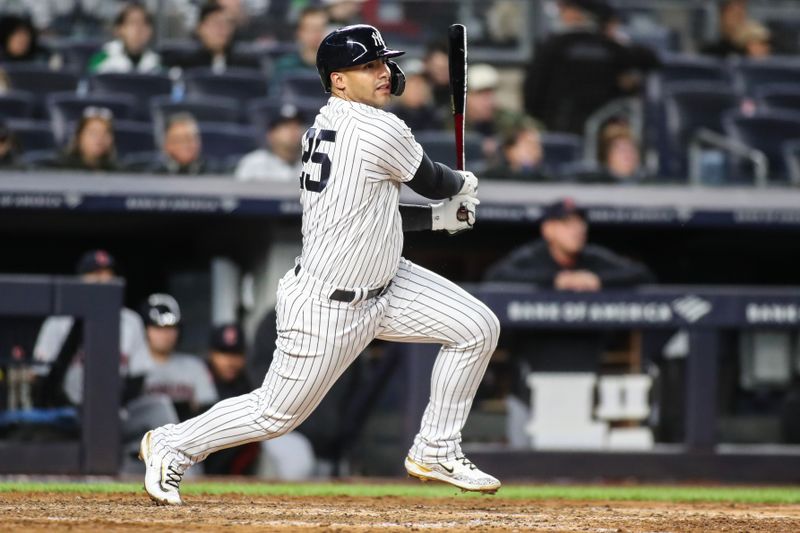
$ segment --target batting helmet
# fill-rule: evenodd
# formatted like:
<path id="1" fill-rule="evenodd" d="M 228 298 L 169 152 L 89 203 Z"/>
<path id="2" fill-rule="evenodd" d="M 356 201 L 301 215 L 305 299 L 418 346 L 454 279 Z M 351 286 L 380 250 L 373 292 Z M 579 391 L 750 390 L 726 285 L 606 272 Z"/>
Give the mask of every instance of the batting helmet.
<path id="1" fill-rule="evenodd" d="M 382 58 L 387 59 L 403 55 L 405 51 L 391 50 L 387 48 L 380 33 L 375 27 L 364 24 L 358 24 L 344 27 L 333 31 L 324 38 L 317 52 L 316 65 L 326 94 L 331 92 L 330 74 L 336 70 L 363 64 Z M 405 85 L 405 77 L 399 66 L 393 61 L 386 61 L 391 73 L 391 93 L 399 96 L 403 92 Z"/>

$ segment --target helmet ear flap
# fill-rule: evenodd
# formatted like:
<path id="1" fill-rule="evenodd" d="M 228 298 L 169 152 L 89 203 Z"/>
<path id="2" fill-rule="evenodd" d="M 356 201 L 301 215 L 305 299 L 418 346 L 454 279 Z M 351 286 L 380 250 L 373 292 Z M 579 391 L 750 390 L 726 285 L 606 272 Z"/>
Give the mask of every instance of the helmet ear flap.
<path id="1" fill-rule="evenodd" d="M 403 94 L 405 88 L 406 78 L 404 73 L 400 67 L 396 62 L 390 60 L 386 62 L 391 74 L 391 94 L 398 96 Z"/>

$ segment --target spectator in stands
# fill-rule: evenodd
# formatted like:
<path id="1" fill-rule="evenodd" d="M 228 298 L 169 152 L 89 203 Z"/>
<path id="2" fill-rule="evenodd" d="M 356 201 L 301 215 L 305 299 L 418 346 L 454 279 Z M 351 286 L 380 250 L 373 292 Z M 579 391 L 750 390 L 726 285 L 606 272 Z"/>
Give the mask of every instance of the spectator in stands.
<path id="1" fill-rule="evenodd" d="M 201 67 L 210 68 L 216 72 L 223 72 L 230 67 L 259 68 L 258 62 L 251 57 L 233 52 L 235 24 L 226 12 L 225 8 L 215 2 L 209 2 L 201 8 L 197 25 L 194 34 L 199 44 L 199 48 L 194 52 L 177 56 L 175 65 L 184 69 Z"/>
<path id="2" fill-rule="evenodd" d="M 43 381 L 41 403 L 48 407 L 66 403 L 81 405 L 83 396 L 83 359 L 81 355 L 83 340 L 83 327 L 70 316 L 53 316 L 46 319 L 42 325 L 34 349 L 34 361 L 39 365 L 35 370 Z M 120 374 L 124 380 L 122 398 L 126 402 L 140 395 L 145 374 L 152 368 L 153 362 L 148 351 L 143 324 L 138 314 L 127 308 L 121 308 L 120 313 Z M 116 274 L 117 262 L 106 250 L 92 250 L 82 254 L 75 269 L 83 282 L 103 284 L 112 282 Z"/>
<path id="3" fill-rule="evenodd" d="M 603 128 L 599 136 L 597 155 L 598 166 L 588 168 L 584 166 L 578 167 L 571 177 L 581 183 L 635 184 L 645 182 L 648 178 L 646 171 L 641 162 L 640 146 L 638 141 L 627 122 L 611 121 Z"/>
<path id="4" fill-rule="evenodd" d="M 468 71 L 467 95 L 465 118 L 465 129 L 480 134 L 483 139 L 482 148 L 484 160 L 495 163 L 499 157 L 497 137 L 513 125 L 517 118 L 513 114 L 497 105 L 497 89 L 499 82 L 499 75 L 496 69 L 488 64 L 477 64 L 470 67 Z"/>
<path id="5" fill-rule="evenodd" d="M 771 33 L 767 27 L 759 22 L 754 20 L 748 20 L 737 32 L 735 39 L 735 43 L 742 49 L 745 56 L 751 58 L 763 58 L 768 57 L 772 54 Z"/>
<path id="6" fill-rule="evenodd" d="M 211 335 L 210 348 L 207 364 L 213 380 L 217 395 L 220 400 L 242 395 L 252 391 L 252 386 L 245 371 L 246 353 L 244 333 L 239 325 L 233 324 L 226 324 L 214 328 Z M 213 454 L 204 461 L 204 470 L 205 474 L 224 475 L 242 475 L 255 473 L 261 449 L 261 443 L 255 442 L 246 445 L 225 450 Z"/>
<path id="7" fill-rule="evenodd" d="M 745 55 L 745 50 L 737 41 L 737 35 L 742 29 L 747 22 L 748 18 L 747 7 L 747 0 L 720 0 L 718 13 L 719 25 L 719 37 L 717 41 L 705 44 L 701 48 L 701 53 L 722 58 L 734 55 L 734 56 Z"/>
<path id="8" fill-rule="evenodd" d="M 440 111 L 434 104 L 431 85 L 425 75 L 423 63 L 419 60 L 412 59 L 403 63 L 402 68 L 406 77 L 406 85 L 403 94 L 394 100 L 391 111 L 405 122 L 413 131 L 432 130 L 441 130 L 444 125 L 444 119 Z"/>
<path id="9" fill-rule="evenodd" d="M 326 10 L 320 7 L 311 6 L 304 9 L 299 16 L 295 33 L 295 39 L 297 46 L 297 51 L 288 53 L 277 59 L 273 68 L 273 86 L 277 92 L 280 87 L 280 83 L 287 75 L 297 73 L 307 73 L 316 74 L 316 54 L 319 46 L 326 34 L 329 20 Z"/>
<path id="10" fill-rule="evenodd" d="M 322 0 L 322 5 L 326 7 L 331 24 L 338 27 L 361 23 L 362 21 L 362 8 L 366 0 Z"/>
<path id="11" fill-rule="evenodd" d="M 647 70 L 658 67 L 658 59 L 649 49 L 613 40 L 599 20 L 608 20 L 611 7 L 603 0 L 559 0 L 559 15 L 564 31 L 550 36 L 536 47 L 533 61 L 527 69 L 523 93 L 526 113 L 543 122 L 548 130 L 582 134 L 586 118 L 612 100 L 636 93 L 640 87 L 631 81 L 640 78 L 629 75 L 632 71 Z"/>
<path id="12" fill-rule="evenodd" d="M 7 63 L 16 62 L 48 62 L 49 54 L 38 43 L 38 33 L 29 18 L 15 15 L 5 15 L 0 20 L 0 61 Z"/>
<path id="13" fill-rule="evenodd" d="M 294 105 L 288 104 L 283 106 L 278 114 L 270 122 L 266 136 L 267 145 L 244 156 L 237 165 L 235 172 L 236 179 L 242 181 L 275 181 L 290 182 L 298 179 L 301 172 L 301 143 L 306 123 L 306 119 Z"/>
<path id="14" fill-rule="evenodd" d="M 0 119 L 0 168 L 5 169 L 11 169 L 19 167 L 18 146 L 15 137 L 6 124 L 5 120 Z"/>
<path id="15" fill-rule="evenodd" d="M 198 123 L 190 113 L 176 113 L 168 118 L 165 129 L 162 147 L 162 159 L 152 170 L 157 173 L 179 175 L 199 175 L 207 172 L 207 165 L 201 154 L 202 145 Z"/>
<path id="16" fill-rule="evenodd" d="M 114 139 L 113 124 L 113 113 L 107 108 L 90 106 L 84 109 L 82 117 L 78 122 L 74 133 L 66 152 L 56 164 L 57 167 L 67 169 L 97 171 L 104 172 L 113 171 L 118 169 Z"/>
<path id="17" fill-rule="evenodd" d="M 524 118 L 517 124 L 504 133 L 502 140 L 500 163 L 488 169 L 485 174 L 488 178 L 524 181 L 548 181 L 552 178 L 542 168 L 544 156 L 540 132 L 535 122 L 529 118 Z"/>
<path id="18" fill-rule="evenodd" d="M 116 17 L 113 24 L 115 39 L 105 44 L 101 50 L 90 59 L 89 70 L 96 73 L 114 72 L 129 72 L 150 73 L 158 71 L 161 67 L 159 55 L 148 47 L 153 34 L 153 18 L 143 5 L 135 2 L 131 2 L 124 5 Z"/>
<path id="19" fill-rule="evenodd" d="M 449 69 L 448 46 L 447 42 L 436 41 L 429 43 L 424 58 L 425 74 L 432 88 L 433 98 L 435 106 L 439 109 L 441 114 L 449 113 L 451 108 L 451 94 L 449 82 Z"/>
<path id="20" fill-rule="evenodd" d="M 164 394 L 171 399 L 180 420 L 185 420 L 197 415 L 219 400 L 209 370 L 197 356 L 175 352 L 179 337 L 181 321 L 180 306 L 170 294 L 156 293 L 150 295 L 142 307 L 142 315 L 146 328 L 147 339 L 150 353 L 155 364 L 148 372 L 144 384 L 145 394 Z"/>
<path id="21" fill-rule="evenodd" d="M 603 288 L 631 286 L 651 281 L 652 277 L 648 269 L 640 264 L 621 257 L 600 246 L 587 244 L 587 234 L 588 228 L 585 211 L 577 206 L 571 199 L 563 199 L 546 206 L 542 215 L 541 230 L 542 240 L 521 247 L 492 267 L 486 275 L 486 280 L 530 283 L 538 287 L 582 292 L 599 290 Z"/>

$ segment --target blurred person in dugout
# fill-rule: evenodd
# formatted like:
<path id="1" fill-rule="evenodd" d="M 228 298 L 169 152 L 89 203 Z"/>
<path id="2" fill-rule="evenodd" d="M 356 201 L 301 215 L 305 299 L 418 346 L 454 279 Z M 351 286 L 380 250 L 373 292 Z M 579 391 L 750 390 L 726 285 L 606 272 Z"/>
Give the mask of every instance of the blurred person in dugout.
<path id="1" fill-rule="evenodd" d="M 414 131 L 427 131 L 444 129 L 445 117 L 434 103 L 432 87 L 425 73 L 424 64 L 421 60 L 411 59 L 403 62 L 401 66 L 406 76 L 406 85 L 403 94 L 396 98 L 388 109 L 406 123 L 406 125 Z"/>
<path id="2" fill-rule="evenodd" d="M 642 87 L 642 78 L 638 73 L 656 68 L 659 64 L 657 56 L 647 48 L 629 43 L 624 35 L 616 30 L 616 25 L 608 23 L 615 18 L 614 9 L 604 0 L 558 0 L 560 30 L 537 44 L 533 60 L 528 66 L 523 89 L 524 104 L 526 113 L 541 121 L 548 130 L 582 134 L 586 120 L 596 111 L 613 100 L 637 94 Z"/>
<path id="3" fill-rule="evenodd" d="M 622 257 L 603 247 L 587 243 L 588 224 L 585 211 L 568 198 L 554 202 L 544 208 L 540 225 L 541 239 L 520 247 L 491 267 L 485 277 L 485 281 L 520 283 L 532 288 L 579 292 L 594 292 L 609 288 L 624 288 L 653 282 L 654 278 L 647 267 L 639 263 Z M 512 393 L 519 400 L 527 404 L 531 397 L 524 379 L 531 372 L 597 372 L 607 336 L 594 331 L 557 331 L 537 330 L 526 332 L 506 332 L 501 342 L 511 354 L 514 371 Z"/>
<path id="4" fill-rule="evenodd" d="M 178 303 L 171 295 L 163 293 L 155 293 L 150 295 L 142 306 L 141 312 L 146 328 L 146 333 L 149 350 L 154 363 L 147 373 L 144 383 L 144 394 L 166 395 L 171 400 L 180 420 L 182 421 L 197 415 L 218 401 L 217 393 L 210 372 L 199 356 L 175 352 L 179 339 L 181 323 L 181 312 Z"/>
<path id="5" fill-rule="evenodd" d="M 54 407 L 66 405 L 81 406 L 83 395 L 83 326 L 71 316 L 53 316 L 47 318 L 41 326 L 34 348 L 34 370 L 37 375 L 38 403 L 44 407 Z M 122 430 L 123 442 L 135 447 L 137 437 L 143 429 L 160 420 L 169 423 L 177 422 L 177 416 L 168 399 L 164 396 L 144 397 L 143 384 L 147 373 L 154 365 L 147 346 L 144 327 L 139 315 L 131 309 L 121 308 L 120 315 L 119 353 L 121 382 Z M 80 257 L 76 270 L 82 281 L 86 283 L 109 283 L 116 277 L 117 262 L 106 250 L 90 250 Z"/>
<path id="6" fill-rule="evenodd" d="M 487 177 L 493 180 L 508 180 L 538 182 L 550 181 L 553 179 L 544 168 L 544 152 L 541 140 L 541 133 L 536 121 L 528 117 L 521 117 L 516 124 L 501 135 L 500 153 L 497 164 L 487 169 L 485 173 Z"/>
<path id="7" fill-rule="evenodd" d="M 113 114 L 109 108 L 91 106 L 84 109 L 81 119 L 77 123 L 72 137 L 66 150 L 55 163 L 56 167 L 64 169 L 79 170 L 98 172 L 108 172 L 118 170 L 113 127 Z"/>
<path id="8" fill-rule="evenodd" d="M 339 27 L 362 23 L 362 13 L 363 5 L 368 0 L 322 0 L 321 4 L 325 7 L 332 26 Z"/>
<path id="9" fill-rule="evenodd" d="M 224 324 L 213 328 L 210 339 L 209 353 L 206 363 L 213 380 L 217 396 L 221 400 L 246 394 L 253 389 L 245 369 L 246 359 L 246 350 L 244 333 L 238 324 Z M 261 449 L 261 442 L 252 442 L 239 447 L 230 448 L 211 455 L 204 463 L 204 473 L 214 475 L 252 475 L 256 473 Z"/>
<path id="10" fill-rule="evenodd" d="M 152 16 L 143 5 L 136 2 L 130 2 L 123 5 L 113 22 L 114 40 L 110 41 L 103 45 L 102 49 L 91 57 L 89 63 L 89 71 L 97 73 L 122 72 L 152 73 L 157 72 L 161 69 L 160 56 L 149 47 L 153 34 L 153 20 Z"/>
<path id="11" fill-rule="evenodd" d="M 161 155 L 160 160 L 152 167 L 151 171 L 160 174 L 183 175 L 201 175 L 208 172 L 207 164 L 202 155 L 202 144 L 198 122 L 190 113 L 181 112 L 172 115 L 167 119 L 163 135 Z"/>
<path id="12" fill-rule="evenodd" d="M 240 181 L 256 181 L 295 182 L 301 174 L 301 143 L 303 134 L 307 126 L 305 117 L 293 104 L 284 104 L 276 116 L 271 119 L 268 125 L 265 147 L 259 149 L 249 153 L 242 157 L 235 170 L 235 178 Z"/>

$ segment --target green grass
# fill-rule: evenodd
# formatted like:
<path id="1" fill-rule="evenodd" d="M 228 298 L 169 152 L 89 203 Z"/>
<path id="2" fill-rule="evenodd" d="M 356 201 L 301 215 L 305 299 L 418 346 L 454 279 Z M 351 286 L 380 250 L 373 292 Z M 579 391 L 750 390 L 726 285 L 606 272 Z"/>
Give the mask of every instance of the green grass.
<path id="1" fill-rule="evenodd" d="M 719 502 L 789 504 L 800 504 L 800 487 L 727 487 L 639 486 L 507 485 L 495 497 L 506 499 L 544 500 L 550 499 L 691 502 Z M 365 497 L 452 497 L 493 498 L 477 494 L 467 494 L 440 484 L 425 485 L 409 483 L 387 484 L 334 483 L 294 484 L 249 483 L 189 481 L 184 483 L 182 490 L 183 494 L 229 494 L 234 493 L 255 496 L 342 496 Z M 19 491 L 77 493 L 137 493 L 142 490 L 140 483 L 52 482 L 6 482 L 0 482 L 0 492 Z"/>

